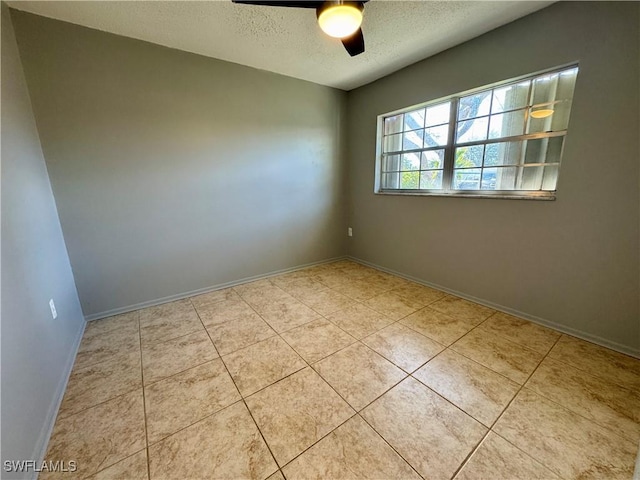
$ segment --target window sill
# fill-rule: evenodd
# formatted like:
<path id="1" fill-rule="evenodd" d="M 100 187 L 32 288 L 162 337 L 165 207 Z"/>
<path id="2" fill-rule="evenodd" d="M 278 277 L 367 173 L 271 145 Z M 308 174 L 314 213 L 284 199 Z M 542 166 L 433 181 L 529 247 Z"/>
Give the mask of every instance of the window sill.
<path id="1" fill-rule="evenodd" d="M 375 191 L 374 194 L 379 195 L 410 196 L 443 197 L 465 198 L 482 199 L 522 200 L 551 201 L 556 201 L 555 192 L 536 192 L 531 194 L 505 193 L 488 193 L 484 192 L 480 193 L 472 192 L 466 193 L 454 192 L 450 193 L 438 192 L 419 192 L 407 190 L 390 191 L 387 190 L 383 191 Z"/>

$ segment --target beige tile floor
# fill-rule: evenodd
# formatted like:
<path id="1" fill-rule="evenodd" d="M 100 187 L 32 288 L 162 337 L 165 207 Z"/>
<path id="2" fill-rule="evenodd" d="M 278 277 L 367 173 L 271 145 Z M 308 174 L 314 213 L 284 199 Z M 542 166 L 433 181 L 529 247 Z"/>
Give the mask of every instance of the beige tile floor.
<path id="1" fill-rule="evenodd" d="M 88 324 L 48 448 L 47 460 L 76 460 L 79 470 L 65 478 L 182 479 L 210 478 L 303 479 L 482 479 L 631 478 L 640 438 L 640 360 L 349 261 L 339 261 L 98 321 Z"/>

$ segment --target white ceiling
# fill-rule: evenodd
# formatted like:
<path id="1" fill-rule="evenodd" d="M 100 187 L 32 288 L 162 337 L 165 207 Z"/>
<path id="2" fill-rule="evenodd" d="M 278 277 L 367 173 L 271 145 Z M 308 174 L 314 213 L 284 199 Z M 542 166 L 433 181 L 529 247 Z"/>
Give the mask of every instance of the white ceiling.
<path id="1" fill-rule="evenodd" d="M 8 2 L 12 8 L 170 47 L 261 69 L 345 90 L 353 89 L 549 5 L 553 1 L 410 1 L 372 0 L 365 5 L 363 27 L 367 51 L 356 57 L 350 57 L 339 42 L 324 35 L 317 26 L 314 10 L 255 6 L 233 4 L 230 0 L 203 1 L 12 1 Z"/>

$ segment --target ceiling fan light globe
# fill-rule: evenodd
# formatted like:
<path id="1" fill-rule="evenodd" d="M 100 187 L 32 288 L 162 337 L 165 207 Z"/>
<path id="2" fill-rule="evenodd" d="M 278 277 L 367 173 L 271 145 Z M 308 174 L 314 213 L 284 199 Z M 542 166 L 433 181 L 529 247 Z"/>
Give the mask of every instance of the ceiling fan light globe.
<path id="1" fill-rule="evenodd" d="M 530 116 L 537 119 L 545 118 L 551 116 L 554 112 L 554 110 L 550 109 L 539 109 L 531 112 Z"/>
<path id="2" fill-rule="evenodd" d="M 318 17 L 318 22 L 321 29 L 328 35 L 335 38 L 345 38 L 351 36 L 359 29 L 362 22 L 362 11 L 356 7 L 351 5 L 338 5 L 327 8 Z"/>

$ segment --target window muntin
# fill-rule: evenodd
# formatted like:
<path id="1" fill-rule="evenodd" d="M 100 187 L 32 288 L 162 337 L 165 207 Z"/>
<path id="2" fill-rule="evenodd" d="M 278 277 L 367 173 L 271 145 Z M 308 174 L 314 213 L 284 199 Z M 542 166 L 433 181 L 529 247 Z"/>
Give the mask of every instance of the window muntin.
<path id="1" fill-rule="evenodd" d="M 470 93 L 409 108 L 379 117 L 378 164 L 377 192 L 392 193 L 495 195 L 526 197 L 554 197 L 578 68 L 573 66 L 477 90 Z"/>

